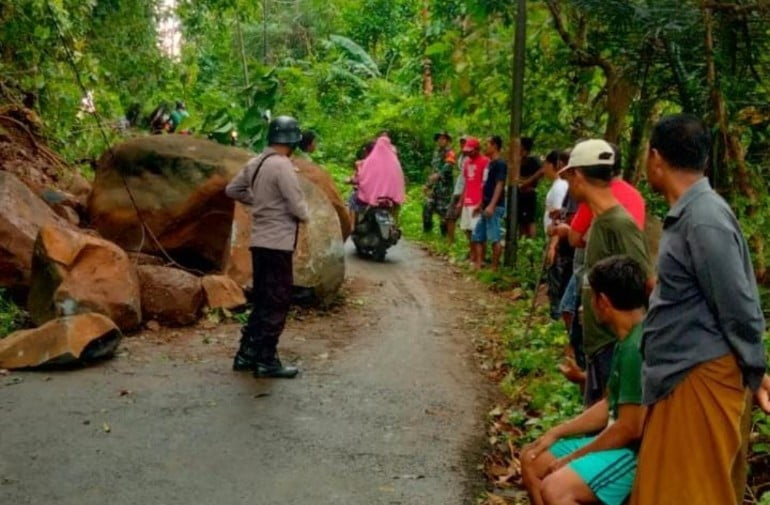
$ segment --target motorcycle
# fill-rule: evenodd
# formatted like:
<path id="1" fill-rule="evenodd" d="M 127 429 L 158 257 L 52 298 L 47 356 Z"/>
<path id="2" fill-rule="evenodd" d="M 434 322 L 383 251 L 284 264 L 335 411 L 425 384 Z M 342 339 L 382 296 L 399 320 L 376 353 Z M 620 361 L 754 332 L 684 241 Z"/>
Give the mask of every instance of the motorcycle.
<path id="1" fill-rule="evenodd" d="M 377 206 L 369 206 L 362 212 L 358 213 L 355 227 L 352 236 L 353 242 L 359 256 L 372 259 L 382 263 L 385 259 L 388 249 L 398 243 L 402 234 L 398 226 L 394 213 L 396 205 L 392 200 L 385 198 L 379 200 Z"/>

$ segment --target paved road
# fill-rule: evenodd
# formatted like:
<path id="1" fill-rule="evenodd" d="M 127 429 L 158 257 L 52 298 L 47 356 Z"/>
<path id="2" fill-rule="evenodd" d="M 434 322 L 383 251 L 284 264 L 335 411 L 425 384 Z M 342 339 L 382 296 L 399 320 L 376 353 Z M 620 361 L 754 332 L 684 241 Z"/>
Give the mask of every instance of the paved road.
<path id="1" fill-rule="evenodd" d="M 0 504 L 71 505 L 266 505 L 289 504 L 338 505 L 466 505 L 475 501 L 486 387 L 470 358 L 471 342 L 459 327 L 472 298 L 441 265 L 409 245 L 399 245 L 386 264 L 365 263 L 352 257 L 348 267 L 353 291 L 347 308 L 326 316 L 292 321 L 283 341 L 286 355 L 301 358 L 304 374 L 295 381 L 262 381 L 228 371 L 237 328 L 230 326 L 207 330 L 191 329 L 158 336 L 130 336 L 117 359 L 83 370 L 10 374 L 0 379 Z"/>

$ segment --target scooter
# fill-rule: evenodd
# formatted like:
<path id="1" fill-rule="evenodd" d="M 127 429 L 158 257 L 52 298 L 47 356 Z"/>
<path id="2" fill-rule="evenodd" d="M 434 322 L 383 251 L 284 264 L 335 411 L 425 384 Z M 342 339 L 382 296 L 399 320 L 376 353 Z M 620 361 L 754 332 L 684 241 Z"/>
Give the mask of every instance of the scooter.
<path id="1" fill-rule="evenodd" d="M 388 249 L 398 243 L 402 234 L 398 226 L 394 213 L 396 205 L 391 199 L 381 198 L 376 206 L 369 206 L 362 212 L 358 213 L 355 227 L 352 238 L 359 256 L 380 262 L 384 262 Z"/>

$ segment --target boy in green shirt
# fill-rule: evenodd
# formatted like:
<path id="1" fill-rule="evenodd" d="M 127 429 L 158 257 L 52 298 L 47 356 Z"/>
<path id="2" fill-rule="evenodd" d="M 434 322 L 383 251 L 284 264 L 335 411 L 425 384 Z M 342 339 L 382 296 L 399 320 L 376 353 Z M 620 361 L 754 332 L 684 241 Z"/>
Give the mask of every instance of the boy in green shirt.
<path id="1" fill-rule="evenodd" d="M 532 444 L 524 448 L 521 456 L 523 479 L 534 505 L 553 505 L 565 503 L 601 503 L 607 505 L 621 505 L 631 492 L 636 471 L 637 451 L 643 428 L 645 413 L 642 403 L 640 338 L 647 300 L 646 287 L 646 272 L 637 261 L 627 256 L 616 256 L 600 260 L 589 273 L 588 282 L 591 292 L 591 305 L 598 321 L 615 335 L 614 350 L 606 393 L 603 399 L 577 417 L 552 429 Z"/>

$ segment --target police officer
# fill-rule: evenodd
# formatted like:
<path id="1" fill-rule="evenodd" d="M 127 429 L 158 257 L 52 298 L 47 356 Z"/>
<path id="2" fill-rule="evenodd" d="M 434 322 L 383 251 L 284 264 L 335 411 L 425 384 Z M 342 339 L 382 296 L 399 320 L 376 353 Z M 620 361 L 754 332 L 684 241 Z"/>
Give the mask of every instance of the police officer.
<path id="1" fill-rule="evenodd" d="M 308 209 L 299 185 L 296 170 L 289 158 L 302 137 L 298 123 L 293 117 L 279 116 L 271 121 L 268 128 L 268 147 L 258 156 L 250 161 L 230 183 L 225 190 L 228 196 L 250 207 L 252 216 L 251 245 L 253 272 L 253 309 L 242 331 L 240 347 L 234 359 L 233 369 L 237 371 L 253 371 L 256 377 L 293 378 L 298 374 L 298 368 L 281 364 L 276 350 L 280 335 L 283 331 L 290 306 L 293 282 L 292 259 L 296 243 L 299 222 L 307 222 Z"/>
<path id="2" fill-rule="evenodd" d="M 451 148 L 451 135 L 445 131 L 434 134 L 434 139 L 437 145 L 431 165 L 432 170 L 425 187 L 426 198 L 423 209 L 423 229 L 426 234 L 433 230 L 433 215 L 438 213 L 440 220 L 440 228 L 442 236 L 447 236 L 447 222 L 450 217 L 451 205 L 454 187 L 453 178 L 453 170 L 456 163 L 455 153 Z"/>

